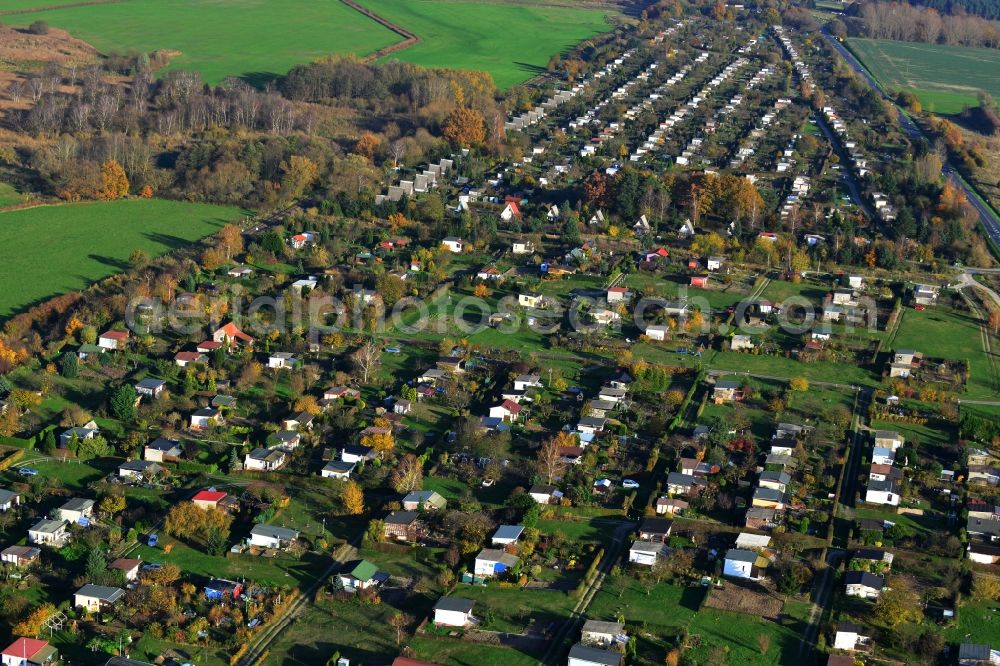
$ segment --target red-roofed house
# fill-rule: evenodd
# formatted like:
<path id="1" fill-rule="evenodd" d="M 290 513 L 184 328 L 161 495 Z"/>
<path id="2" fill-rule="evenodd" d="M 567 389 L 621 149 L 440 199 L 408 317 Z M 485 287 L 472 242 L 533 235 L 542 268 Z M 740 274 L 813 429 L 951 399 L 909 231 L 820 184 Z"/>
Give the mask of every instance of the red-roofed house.
<path id="1" fill-rule="evenodd" d="M 203 353 L 188 351 L 177 352 L 175 356 L 175 364 L 181 367 L 185 367 L 192 363 L 203 363 L 207 361 L 207 357 Z"/>
<path id="2" fill-rule="evenodd" d="M 111 350 L 119 350 L 124 349 L 129 338 L 129 333 L 126 331 L 107 331 L 99 336 L 97 345 L 104 349 Z"/>
<path id="3" fill-rule="evenodd" d="M 223 347 L 223 342 L 217 342 L 213 340 L 209 340 L 198 344 L 195 351 L 206 354 L 213 352 L 217 349 Z"/>
<path id="4" fill-rule="evenodd" d="M 304 232 L 290 237 L 290 243 L 293 248 L 300 249 L 314 242 L 314 235 L 310 232 Z"/>
<path id="5" fill-rule="evenodd" d="M 212 337 L 214 341 L 230 346 L 234 343 L 249 347 L 253 345 L 254 339 L 240 330 L 234 322 L 229 322 L 214 332 Z"/>
<path id="6" fill-rule="evenodd" d="M 504 221 L 509 221 L 513 219 L 521 219 L 522 215 L 516 200 L 512 199 L 508 199 L 504 208 L 500 214 L 500 218 Z"/>
<path id="7" fill-rule="evenodd" d="M 660 261 L 661 260 L 669 257 L 669 251 L 661 246 L 660 248 L 653 252 L 647 252 L 645 255 L 645 261 L 648 262 Z"/>
<path id="8" fill-rule="evenodd" d="M 709 278 L 708 276 L 690 276 L 690 286 L 695 287 L 705 288 L 708 286 Z"/>
<path id="9" fill-rule="evenodd" d="M 607 303 L 610 304 L 621 302 L 628 300 L 629 294 L 628 290 L 624 287 L 612 287 L 607 290 L 606 297 Z"/>
<path id="10" fill-rule="evenodd" d="M 518 404 L 506 398 L 500 405 L 490 408 L 489 415 L 492 418 L 498 418 L 503 421 L 512 422 L 516 421 L 519 417 L 522 407 Z"/>
<path id="11" fill-rule="evenodd" d="M 193 503 L 200 508 L 205 509 L 210 509 L 219 508 L 222 501 L 227 497 L 227 493 L 219 491 L 202 490 L 195 494 L 192 499 Z"/>
<path id="12" fill-rule="evenodd" d="M 3 666 L 45 666 L 58 661 L 58 653 L 57 649 L 49 645 L 47 641 L 22 637 L 17 639 L 1 653 Z"/>

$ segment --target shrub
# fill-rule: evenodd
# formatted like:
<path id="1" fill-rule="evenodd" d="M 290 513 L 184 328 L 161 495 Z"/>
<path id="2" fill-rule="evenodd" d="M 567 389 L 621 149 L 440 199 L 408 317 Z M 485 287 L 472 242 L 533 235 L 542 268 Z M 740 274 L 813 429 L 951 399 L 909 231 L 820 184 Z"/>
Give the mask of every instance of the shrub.
<path id="1" fill-rule="evenodd" d="M 44 35 L 48 34 L 49 30 L 49 26 L 47 22 L 41 20 L 37 20 L 31 24 L 28 29 L 29 33 L 36 35 Z"/>

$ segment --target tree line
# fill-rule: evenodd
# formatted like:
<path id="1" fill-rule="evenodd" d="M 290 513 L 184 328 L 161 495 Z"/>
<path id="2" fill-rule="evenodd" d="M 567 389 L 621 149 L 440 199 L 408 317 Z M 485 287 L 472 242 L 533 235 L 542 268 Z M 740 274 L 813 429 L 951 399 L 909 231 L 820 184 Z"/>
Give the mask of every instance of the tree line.
<path id="1" fill-rule="evenodd" d="M 1000 34 L 993 22 L 968 14 L 942 14 L 936 8 L 915 6 L 905 2 L 866 2 L 852 8 L 850 13 L 855 16 L 838 25 L 830 25 L 835 34 L 839 32 L 863 35 L 870 38 L 964 46 L 996 48 L 1000 46 Z"/>

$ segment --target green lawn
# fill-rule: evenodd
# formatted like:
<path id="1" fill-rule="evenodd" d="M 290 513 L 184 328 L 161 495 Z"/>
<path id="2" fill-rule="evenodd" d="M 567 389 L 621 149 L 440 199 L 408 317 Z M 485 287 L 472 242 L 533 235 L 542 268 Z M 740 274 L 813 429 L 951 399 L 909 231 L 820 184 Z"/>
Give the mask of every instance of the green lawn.
<path id="1" fill-rule="evenodd" d="M 417 658 L 446 666 L 537 666 L 538 658 L 527 655 L 511 648 L 471 643 L 443 637 L 416 636 L 406 642 L 414 651 Z"/>
<path id="2" fill-rule="evenodd" d="M 922 311 L 904 309 L 898 331 L 892 342 L 891 349 L 912 349 L 922 352 L 925 357 L 964 360 L 970 365 L 970 375 L 965 397 L 970 398 L 996 399 L 997 386 L 992 364 L 983 349 L 979 322 L 971 313 L 951 310 L 941 306 L 935 306 Z"/>
<path id="3" fill-rule="evenodd" d="M 27 25 L 36 20 L 45 20 L 55 27 L 63 28 L 104 52 L 171 50 L 180 52 L 167 69 L 196 69 L 209 83 L 217 83 L 228 75 L 242 76 L 258 83 L 285 73 L 294 65 L 309 62 L 333 53 L 365 55 L 399 41 L 401 37 L 337 0 L 172 0 L 127 0 L 123 2 L 95 5 L 89 4 L 6 16 L 4 22 L 17 26 Z M 19 5 L 48 6 L 55 4 L 42 0 L 28 3 L 16 0 Z"/>
<path id="4" fill-rule="evenodd" d="M 241 216 L 238 208 L 152 199 L 37 207 L 0 213 L 0 258 L 5 268 L 4 288 L 0 294 L 0 318 L 7 317 L 32 304 L 65 292 L 82 289 L 90 284 L 127 268 L 127 258 L 133 250 L 141 248 L 151 255 L 160 255 L 214 233 L 227 222 Z"/>
<path id="5" fill-rule="evenodd" d="M 848 45 L 883 86 L 890 90 L 906 89 L 915 92 L 926 110 L 948 114 L 959 113 L 965 105 L 978 106 L 977 93 L 984 90 L 994 96 L 1000 95 L 1000 51 L 993 49 L 867 39 L 850 39 Z"/>
<path id="6" fill-rule="evenodd" d="M 1000 644 L 1000 603 L 977 600 L 969 600 L 957 609 L 957 624 L 944 632 L 947 639 L 952 642 L 961 643 L 970 640 L 977 642 L 988 643 L 994 646 Z"/>
<path id="7" fill-rule="evenodd" d="M 388 57 L 425 66 L 483 70 L 490 72 L 497 86 L 503 88 L 522 82 L 544 70 L 550 57 L 556 53 L 563 52 L 579 42 L 611 28 L 605 17 L 608 11 L 540 3 L 472 2 L 465 1 L 445 2 L 426 0 L 361 0 L 361 4 L 416 34 L 422 42 Z"/>
<path id="8" fill-rule="evenodd" d="M 692 659 L 692 663 L 704 663 L 709 654 L 718 646 L 727 649 L 728 663 L 749 666 L 789 665 L 803 663 L 796 658 L 800 634 L 794 629 L 799 623 L 791 618 L 787 627 L 752 615 L 729 612 L 706 607 L 696 614 L 689 627 L 690 635 L 700 637 L 700 645 L 686 652 L 685 656 Z M 769 644 L 765 652 L 761 652 L 757 637 L 762 635 L 769 637 Z"/>
<path id="9" fill-rule="evenodd" d="M 649 586 L 631 576 L 609 577 L 600 590 L 594 597 L 587 609 L 587 619 L 613 621 L 623 615 L 626 625 L 646 625 L 648 630 L 659 636 L 674 635 L 691 622 L 697 612 L 705 593 L 703 588 L 685 587 L 665 583 Z"/>
<path id="10" fill-rule="evenodd" d="M 4 207 L 14 205 L 23 202 L 26 197 L 20 193 L 11 185 L 4 182 L 0 182 L 0 207 Z"/>
<path id="11" fill-rule="evenodd" d="M 174 563 L 187 575 L 195 575 L 208 578 L 246 579 L 266 585 L 308 586 L 329 564 L 329 559 L 312 554 L 305 554 L 300 560 L 286 557 L 275 558 L 247 555 L 231 555 L 224 557 L 215 557 L 161 534 L 159 545 L 154 548 L 142 545 L 133 554 L 146 562 Z M 173 544 L 170 553 L 163 551 L 166 544 Z"/>

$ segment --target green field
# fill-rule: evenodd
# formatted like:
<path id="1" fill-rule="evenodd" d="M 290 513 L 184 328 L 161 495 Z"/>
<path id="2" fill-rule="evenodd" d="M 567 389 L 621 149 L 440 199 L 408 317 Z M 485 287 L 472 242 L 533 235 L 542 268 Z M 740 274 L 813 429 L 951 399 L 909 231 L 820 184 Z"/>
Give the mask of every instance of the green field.
<path id="1" fill-rule="evenodd" d="M 151 255 L 160 255 L 211 234 L 242 213 L 238 208 L 152 199 L 37 207 L 0 214 L 0 259 L 4 268 L 4 288 L 0 294 L 0 318 L 6 317 L 35 302 L 69 291 L 78 290 L 126 268 L 128 257 L 133 250 L 141 248 Z"/>
<path id="2" fill-rule="evenodd" d="M 925 109 L 939 113 L 950 114 L 961 112 L 965 105 L 978 106 L 977 92 L 984 91 L 995 97 L 1000 95 L 1000 51 L 993 49 L 867 39 L 849 39 L 851 49 L 881 84 L 890 91 L 905 89 L 915 93 Z"/>
<path id="3" fill-rule="evenodd" d="M 531 6 L 526 3 L 484 2 L 446 2 L 426 0 L 359 0 L 363 4 L 383 17 L 408 29 L 421 38 L 421 43 L 388 57 L 431 67 L 488 70 L 499 88 L 505 88 L 531 78 L 545 68 L 551 55 L 561 52 L 581 41 L 610 29 L 605 17 L 608 12 L 548 4 Z"/>
<path id="4" fill-rule="evenodd" d="M 285 73 L 293 66 L 333 54 L 367 55 L 402 40 L 401 36 L 337 0 L 172 0 L 128 0 L 70 6 L 65 0 L 10 0 L 0 3 L 0 11 L 49 8 L 6 15 L 3 22 L 22 27 L 41 19 L 95 46 L 100 52 L 148 52 L 163 50 L 178 52 L 166 69 L 195 69 L 211 84 L 233 74 L 260 84 Z M 544 70 L 551 56 L 610 28 L 604 11 L 547 3 L 438 2 L 410 0 L 364 0 L 367 7 L 419 36 L 421 42 L 390 57 L 426 66 L 489 70 L 499 88 L 522 82 Z"/>
<path id="5" fill-rule="evenodd" d="M 994 367 L 994 359 L 989 358 L 984 351 L 979 322 L 966 312 L 959 312 L 935 305 L 922 312 L 904 308 L 898 331 L 887 349 L 913 349 L 921 352 L 927 357 L 967 361 L 970 368 L 970 378 L 966 388 L 966 398 L 994 399 L 997 394 L 997 380 Z"/>
<path id="6" fill-rule="evenodd" d="M 285 73 L 293 66 L 334 53 L 368 54 L 399 41 L 401 37 L 337 0 L 185 0 L 127 0 L 122 2 L 64 7 L 51 10 L 8 15 L 3 22 L 19 27 L 37 20 L 44 20 L 54 27 L 63 28 L 104 52 L 171 50 L 180 52 L 167 69 L 196 69 L 209 83 L 216 83 L 230 75 L 243 76 L 253 81 L 263 81 Z M 16 0 L 18 6 L 50 6 L 54 3 L 43 0 L 31 2 Z"/>
<path id="7" fill-rule="evenodd" d="M 7 183 L 0 182 L 0 208 L 21 203 L 25 200 L 25 197 L 17 191 L 14 187 Z"/>

